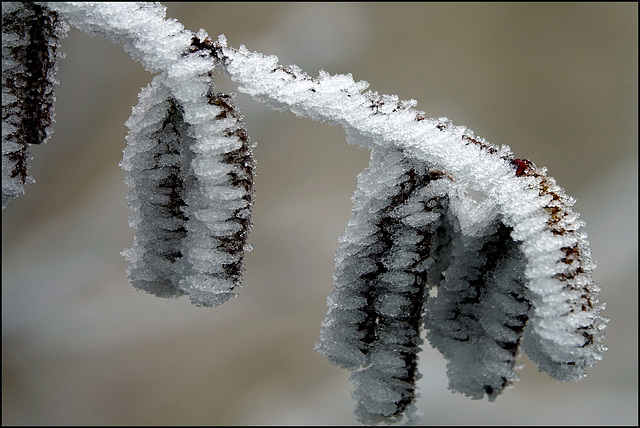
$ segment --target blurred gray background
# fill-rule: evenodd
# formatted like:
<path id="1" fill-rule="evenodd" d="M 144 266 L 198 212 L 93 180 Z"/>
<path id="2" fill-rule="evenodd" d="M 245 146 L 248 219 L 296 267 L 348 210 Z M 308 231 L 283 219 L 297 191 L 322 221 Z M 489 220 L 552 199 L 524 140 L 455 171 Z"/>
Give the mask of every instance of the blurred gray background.
<path id="1" fill-rule="evenodd" d="M 134 290 L 127 281 L 121 251 L 132 244 L 134 231 L 129 226 L 124 172 L 119 166 L 127 130 L 124 124 L 140 91 L 152 78 L 117 45 L 72 30 L 62 44 L 67 57 L 59 63 L 55 134 L 45 146 L 34 148 L 32 174 L 37 182 L 2 212 L 2 424 L 225 425 L 354 424 L 348 372 L 333 366 L 314 350 L 332 284 L 333 256 L 350 213 L 357 174 L 368 165 L 368 151 L 347 145 L 342 129 L 272 111 L 242 95 L 238 97 L 252 140 L 256 142 L 257 173 L 254 225 L 249 241 L 256 248 L 246 256 L 246 275 L 239 297 L 214 310 L 193 307 L 186 298 L 167 301 Z M 420 358 L 422 396 L 418 403 L 426 424 L 518 425 L 531 424 L 638 424 L 638 7 L 637 3 L 452 4 L 395 3 L 167 3 L 168 13 L 191 30 L 206 29 L 213 38 L 224 32 L 230 44 L 278 56 L 282 65 L 294 63 L 313 76 L 322 68 L 331 73 L 352 73 L 356 80 L 367 80 L 375 91 L 415 100 L 427 116 L 446 116 L 495 144 L 508 144 L 518 158 L 528 158 L 548 170 L 577 202 L 575 209 L 586 220 L 608 318 L 605 356 L 580 383 L 556 384 L 522 356 L 521 380 L 492 404 L 448 392 L 444 359 L 427 344 Z M 234 87 L 221 79 L 222 89 Z"/>

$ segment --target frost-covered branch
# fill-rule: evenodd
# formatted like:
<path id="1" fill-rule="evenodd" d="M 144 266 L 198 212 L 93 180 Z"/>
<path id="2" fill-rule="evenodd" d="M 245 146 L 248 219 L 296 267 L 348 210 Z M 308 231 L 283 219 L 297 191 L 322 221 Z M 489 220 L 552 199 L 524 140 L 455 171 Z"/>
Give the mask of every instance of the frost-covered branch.
<path id="1" fill-rule="evenodd" d="M 582 220 L 571 209 L 574 202 L 543 169 L 527 160 L 514 158 L 508 146 L 496 147 L 462 126 L 455 126 L 446 118 L 430 118 L 415 109 L 417 103 L 367 90 L 368 82 L 355 82 L 351 75 L 330 75 L 322 70 L 316 78 L 307 75 L 295 65 L 281 66 L 276 57 L 229 47 L 223 35 L 212 41 L 204 30 L 192 34 L 176 21 L 165 18 L 165 8 L 156 3 L 3 3 L 3 205 L 25 190 L 29 145 L 43 141 L 50 132 L 58 39 L 64 36 L 68 25 L 118 43 L 149 71 L 160 74 L 142 92 L 127 125 L 130 129 L 122 166 L 127 172 L 132 227 L 137 228 L 133 247 L 123 253 L 132 264 L 127 273 L 134 287 L 165 298 L 187 294 L 198 306 L 217 306 L 232 297 L 241 280 L 251 216 L 255 164 L 251 144 L 232 95 L 214 92 L 213 71 L 219 69 L 240 86 L 239 90 L 274 109 L 342 126 L 350 143 L 370 148 L 372 153 L 369 167 L 359 176 L 353 211 L 336 256 L 335 289 L 328 299 L 329 308 L 316 349 L 336 364 L 352 371 L 357 418 L 363 423 L 396 422 L 417 415 L 418 354 L 425 336 L 447 358 L 450 389 L 476 399 L 486 396 L 492 401 L 517 378 L 513 367 L 520 348 L 545 372 L 559 381 L 580 380 L 604 352 L 602 328 L 607 324 L 597 300 L 599 288 L 592 280 L 593 263 Z"/>
<path id="2" fill-rule="evenodd" d="M 240 90 L 277 109 L 289 108 L 296 115 L 339 124 L 344 128 L 349 142 L 379 150 L 400 151 L 407 157 L 425 163 L 432 171 L 444 171 L 455 180 L 458 193 L 468 200 L 463 208 L 450 212 L 462 225 L 453 225 L 455 232 L 471 237 L 485 235 L 485 242 L 496 234 L 484 234 L 484 223 L 476 218 L 484 212 L 464 193 L 468 190 L 478 191 L 485 195 L 489 205 L 493 206 L 502 225 L 493 230 L 508 230 L 510 239 L 500 238 L 505 243 L 490 250 L 496 269 L 503 270 L 506 263 L 521 268 L 513 273 L 500 273 L 510 281 L 525 283 L 524 294 L 513 290 L 515 303 L 506 311 L 522 319 L 514 326 L 517 330 L 525 323 L 521 300 L 527 300 L 528 311 L 523 346 L 531 360 L 552 377 L 562 381 L 582 379 L 586 369 L 602 357 L 601 332 L 606 320 L 600 316 L 601 307 L 596 304 L 599 288 L 592 280 L 593 263 L 583 224 L 571 209 L 573 202 L 546 172 L 546 168 L 537 168 L 531 161 L 514 158 L 508 146 L 496 147 L 477 137 L 466 127 L 452 125 L 447 119 L 425 119 L 424 112 L 414 111 L 415 101 L 404 102 L 395 97 L 365 91 L 367 82 L 354 82 L 350 75 L 330 75 L 321 72 L 318 78 L 311 78 L 294 66 L 284 67 L 277 64 L 277 58 L 250 52 L 242 47 L 238 50 L 227 47 L 225 39 L 219 39 L 221 58 L 230 77 L 240 84 Z M 483 296 L 491 296 L 490 281 L 497 276 L 490 270 L 458 274 L 456 270 L 477 268 L 476 256 L 486 265 L 490 260 L 487 254 L 465 255 L 465 247 L 449 257 L 450 266 L 443 273 L 445 291 L 449 278 L 460 275 L 453 291 L 464 294 L 473 287 L 476 301 L 465 302 L 472 318 L 481 318 Z M 522 253 L 523 264 L 500 260 L 500 256 L 514 251 Z M 453 309 L 447 320 L 457 322 L 463 313 L 461 303 L 451 302 Z M 484 385 L 487 395 L 493 396 L 494 386 Z M 383 174 L 377 184 L 383 184 L 386 178 Z M 460 246 L 472 245 L 463 241 Z"/>

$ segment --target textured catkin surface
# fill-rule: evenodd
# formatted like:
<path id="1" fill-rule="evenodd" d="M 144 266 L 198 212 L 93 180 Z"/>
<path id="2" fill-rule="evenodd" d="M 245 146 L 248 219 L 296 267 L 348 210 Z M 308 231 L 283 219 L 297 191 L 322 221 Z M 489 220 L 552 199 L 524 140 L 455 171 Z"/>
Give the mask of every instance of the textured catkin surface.
<path id="1" fill-rule="evenodd" d="M 350 143 L 372 148 L 370 168 L 358 176 L 358 189 L 354 195 L 354 209 L 336 257 L 336 292 L 328 301 L 329 310 L 321 337 L 321 350 L 330 349 L 329 359 L 354 370 L 354 344 L 366 357 L 362 371 L 353 374 L 358 420 L 367 424 L 401 416 L 412 398 L 420 319 L 427 290 L 425 326 L 429 340 L 448 360 L 447 370 L 451 390 L 480 399 L 485 391 L 491 402 L 516 375 L 511 372 L 521 337 L 509 338 L 491 331 L 487 323 L 511 328 L 524 338 L 523 350 L 540 369 L 559 381 L 580 380 L 587 374 L 584 369 L 602 358 L 601 332 L 607 320 L 599 315 L 598 290 L 591 276 L 594 265 L 582 222 L 570 208 L 574 203 L 545 171 L 526 159 L 514 159 L 508 146 L 493 146 L 463 126 L 455 126 L 445 118 L 430 119 L 412 109 L 417 102 L 399 101 L 397 96 L 367 91 L 368 81 L 353 82 L 351 75 L 320 73 L 316 79 L 305 74 L 296 66 L 279 66 L 276 57 L 249 52 L 246 48 L 228 48 L 225 36 L 219 36 L 219 54 L 232 81 L 240 83 L 240 90 L 276 109 L 288 109 L 298 116 L 341 124 Z M 405 233 L 411 229 L 424 235 L 443 230 L 442 246 L 430 249 L 430 238 L 416 248 L 428 250 L 421 255 L 408 249 Z M 434 191 L 424 182 L 433 174 L 451 183 L 451 190 Z M 513 300 L 500 308 L 487 300 L 493 291 Z M 428 171 L 397 161 L 404 158 L 408 162 L 424 162 Z M 441 214 L 433 208 L 439 198 L 443 201 Z M 398 281 L 396 268 L 409 275 Z M 429 265 L 444 265 L 437 272 L 431 272 Z M 496 370 L 496 366 L 505 362 L 505 368 Z"/>
<path id="2" fill-rule="evenodd" d="M 62 47 L 68 57 L 60 63 L 56 130 L 49 143 L 33 151 L 35 183 L 3 213 L 3 421 L 8 424 L 45 423 L 353 423 L 348 373 L 334 368 L 313 351 L 332 286 L 333 257 L 351 209 L 356 177 L 368 164 L 368 152 L 345 144 L 342 130 L 269 110 L 239 96 L 257 159 L 255 222 L 249 241 L 256 249 L 247 255 L 245 283 L 234 300 L 211 312 L 180 301 L 162 301 L 132 290 L 125 276 L 126 262 L 118 253 L 132 244 L 133 232 L 127 224 L 125 173 L 117 165 L 122 158 L 127 119 L 140 89 L 152 79 L 117 46 L 72 32 Z M 181 5 L 169 6 L 168 13 L 194 32 L 202 26 L 213 36 L 224 32 L 231 45 L 278 55 L 282 64 L 295 63 L 312 75 L 320 68 L 369 81 L 373 90 L 418 100 L 418 108 L 431 116 L 447 116 L 496 144 L 509 144 L 516 156 L 549 168 L 550 173 L 578 202 L 574 208 L 587 223 L 602 294 L 612 318 L 605 341 L 611 349 L 580 384 L 557 384 L 527 364 L 514 388 L 498 398 L 493 406 L 447 392 L 444 363 L 429 347 L 421 356 L 421 407 L 428 423 L 507 423 L 515 408 L 528 423 L 637 423 L 637 97 L 637 23 L 637 5 L 464 6 L 448 5 L 225 5 Z"/>
<path id="3" fill-rule="evenodd" d="M 29 147 L 43 143 L 51 136 L 55 102 L 54 87 L 56 83 L 57 60 L 61 56 L 58 51 L 60 39 L 66 35 L 67 25 L 59 19 L 57 14 L 42 6 L 30 4 L 23 7 L 18 3 L 5 3 L 2 8 L 2 38 L 3 42 L 2 55 L 2 119 L 2 208 L 4 209 L 10 200 L 23 193 L 25 184 L 33 182 L 33 178 L 29 176 L 28 169 L 31 162 Z"/>

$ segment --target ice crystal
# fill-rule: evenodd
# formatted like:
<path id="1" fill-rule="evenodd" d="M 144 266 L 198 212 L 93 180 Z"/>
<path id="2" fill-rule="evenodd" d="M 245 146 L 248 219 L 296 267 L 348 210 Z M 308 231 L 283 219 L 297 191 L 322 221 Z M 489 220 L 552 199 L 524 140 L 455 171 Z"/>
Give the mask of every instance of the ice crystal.
<path id="1" fill-rule="evenodd" d="M 58 40 L 66 35 L 67 25 L 59 19 L 58 14 L 45 7 L 36 4 L 15 2 L 2 2 L 2 195 L 2 208 L 5 208 L 10 200 L 23 193 L 25 184 L 34 181 L 27 173 L 31 159 L 28 146 L 46 142 L 51 135 L 55 101 L 54 86 L 56 84 L 57 60 L 60 55 Z"/>
<path id="2" fill-rule="evenodd" d="M 584 226 L 571 208 L 574 202 L 543 169 L 526 159 L 515 159 L 508 146 L 496 147 L 462 126 L 455 126 L 446 118 L 429 118 L 415 108 L 418 103 L 367 90 L 368 82 L 355 82 L 351 75 L 331 75 L 323 71 L 313 78 L 294 65 L 281 66 L 276 57 L 229 47 L 223 35 L 213 42 L 204 30 L 192 34 L 174 20 L 165 19 L 165 8 L 156 3 L 3 3 L 3 203 L 24 191 L 29 144 L 40 143 L 50 134 L 56 49 L 67 24 L 118 43 L 150 72 L 159 73 L 141 93 L 128 124 L 130 131 L 122 165 L 128 172 L 130 223 L 136 230 L 133 246 L 123 253 L 131 263 L 127 276 L 136 288 L 165 298 L 186 295 L 198 306 L 215 306 L 227 301 L 241 283 L 247 236 L 250 229 L 255 164 L 251 145 L 232 95 L 217 93 L 212 78 L 214 69 L 224 72 L 246 93 L 274 109 L 342 126 L 349 142 L 372 149 L 370 165 L 359 175 L 353 210 L 336 255 L 335 288 L 327 299 L 328 310 L 316 348 L 333 363 L 351 371 L 356 417 L 365 424 L 414 421 L 420 413 L 416 407 L 419 353 L 425 338 L 446 357 L 450 389 L 476 399 L 494 399 L 516 380 L 515 363 L 520 348 L 545 372 L 559 381 L 579 381 L 604 352 L 602 328 L 607 324 L 597 300 L 599 289 L 591 277 L 594 267 Z"/>
<path id="3" fill-rule="evenodd" d="M 585 376 L 585 369 L 603 357 L 602 332 L 607 320 L 599 314 L 604 307 L 596 304 L 599 288 L 592 280 L 593 263 L 583 223 L 571 209 L 573 202 L 546 172 L 528 160 L 515 159 L 508 146 L 496 147 L 476 136 L 466 127 L 452 125 L 447 118 L 427 119 L 423 112 L 414 110 L 415 101 L 404 102 L 395 97 L 366 91 L 367 82 L 355 82 L 350 75 L 330 75 L 322 71 L 317 78 L 309 77 L 294 66 L 281 67 L 275 57 L 228 47 L 222 37 L 218 42 L 220 60 L 230 77 L 240 84 L 239 89 L 278 110 L 288 109 L 299 116 L 340 124 L 344 128 L 349 142 L 385 152 L 392 150 L 401 153 L 409 161 L 425 163 L 429 171 L 439 171 L 455 182 L 457 198 L 449 198 L 450 206 L 440 228 L 438 247 L 432 261 L 424 256 L 420 261 L 433 264 L 434 272 L 425 273 L 436 298 L 427 298 L 425 324 L 429 341 L 449 359 L 450 388 L 475 398 L 487 395 L 490 401 L 517 377 L 513 374 L 514 358 L 520 346 L 540 369 L 559 381 L 579 380 Z M 329 309 L 319 350 L 331 354 L 330 360 L 353 370 L 368 362 L 356 353 L 366 339 L 354 334 L 345 334 L 341 325 L 361 322 L 357 316 L 346 316 L 336 320 L 333 314 L 343 303 L 334 296 L 329 301 Z M 385 170 L 378 181 L 364 180 L 358 185 L 363 192 L 373 186 L 393 188 L 402 184 L 402 179 Z M 353 235 L 354 243 L 368 238 L 382 221 L 382 209 L 366 210 L 371 227 Z M 349 296 L 348 302 L 365 301 L 376 298 L 375 288 L 359 285 L 359 290 Z M 357 265 L 364 274 L 376 271 L 374 257 Z M 337 255 L 336 291 L 341 289 L 342 254 Z M 480 204 L 464 194 L 468 191 L 486 195 Z M 432 217 L 415 205 L 414 218 Z M 388 396 L 397 409 L 404 406 L 404 400 Z M 358 218 L 359 208 L 356 196 L 354 218 Z M 364 415 L 362 421 L 375 422 L 375 418 Z M 356 391 L 356 398 L 363 403 L 365 398 Z M 385 203 L 394 204 L 390 192 Z M 413 262 L 411 254 L 404 263 Z"/>
<path id="4" fill-rule="evenodd" d="M 177 297 L 186 293 L 196 305 L 217 306 L 236 294 L 231 292 L 242 283 L 243 260 L 247 236 L 251 226 L 251 208 L 253 200 L 253 159 L 251 146 L 231 96 L 219 93 L 209 93 L 197 110 L 176 98 L 167 85 L 168 77 L 162 73 L 140 95 L 140 100 L 127 124 L 131 130 L 121 166 L 129 171 L 126 181 L 132 188 L 128 196 L 133 213 L 130 222 L 137 230 L 133 247 L 123 253 L 132 264 L 127 273 L 134 287 L 161 297 Z"/>

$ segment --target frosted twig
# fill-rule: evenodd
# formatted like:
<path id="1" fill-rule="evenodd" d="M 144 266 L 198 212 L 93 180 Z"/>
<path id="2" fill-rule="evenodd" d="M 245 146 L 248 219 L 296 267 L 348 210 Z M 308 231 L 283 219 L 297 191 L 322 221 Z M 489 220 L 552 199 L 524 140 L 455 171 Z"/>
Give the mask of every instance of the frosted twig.
<path id="1" fill-rule="evenodd" d="M 414 110 L 415 101 L 401 101 L 395 96 L 382 95 L 366 90 L 367 82 L 354 82 L 350 75 L 330 75 L 321 71 L 317 78 L 309 77 L 295 66 L 284 67 L 278 64 L 276 57 L 250 52 L 242 46 L 238 49 L 228 47 L 223 36 L 217 43 L 220 61 L 231 79 L 239 83 L 239 90 L 277 110 L 288 109 L 298 116 L 336 123 L 344 128 L 348 142 L 373 148 L 395 148 L 406 156 L 423 162 L 431 169 L 444 171 L 456 180 L 460 187 L 483 193 L 495 207 L 504 225 L 511 230 L 510 237 L 517 242 L 525 260 L 524 280 L 531 308 L 523 347 L 544 372 L 561 381 L 578 380 L 585 376 L 585 368 L 600 360 L 604 348 L 599 342 L 606 319 L 600 316 L 601 306 L 596 305 L 599 288 L 591 279 L 594 265 L 583 228 L 584 224 L 570 208 L 574 203 L 545 171 L 529 161 L 515 159 L 507 146 L 496 147 L 475 136 L 472 131 L 462 126 L 453 126 L 446 118 L 426 119 L 424 113 Z"/>
<path id="2" fill-rule="evenodd" d="M 370 166 L 359 176 L 353 212 L 336 255 L 335 286 L 316 349 L 334 363 L 352 371 L 357 418 L 364 423 L 394 422 L 417 417 L 418 354 L 423 343 L 422 334 L 448 359 L 449 388 L 475 399 L 486 397 L 491 401 L 517 378 L 513 367 L 520 348 L 540 369 L 559 381 L 580 380 L 606 349 L 602 342 L 605 323 L 592 275 L 594 266 L 583 224 L 571 208 L 574 202 L 543 169 L 527 160 L 514 158 L 508 146 L 496 147 L 462 126 L 455 126 L 446 118 L 427 118 L 414 101 L 368 91 L 368 82 L 355 82 L 351 75 L 330 75 L 322 70 L 316 78 L 307 75 L 295 65 L 281 66 L 276 57 L 229 47 L 223 35 L 213 42 L 204 30 L 192 34 L 176 21 L 165 18 L 165 7 L 155 3 L 3 3 L 3 210 L 9 200 L 24 192 L 30 144 L 39 144 L 50 135 L 58 42 L 68 25 L 123 45 L 124 49 L 149 72 L 160 73 L 142 93 L 129 121 L 128 145 L 121 165 L 127 170 L 132 226 L 137 229 L 133 246 L 123 254 L 132 263 L 127 273 L 134 287 L 165 298 L 186 294 L 198 306 L 215 306 L 227 301 L 241 283 L 247 237 L 251 228 L 255 163 L 251 144 L 232 95 L 214 92 L 213 70 L 220 69 L 244 92 L 273 109 L 342 126 L 349 142 L 372 149 Z"/>

